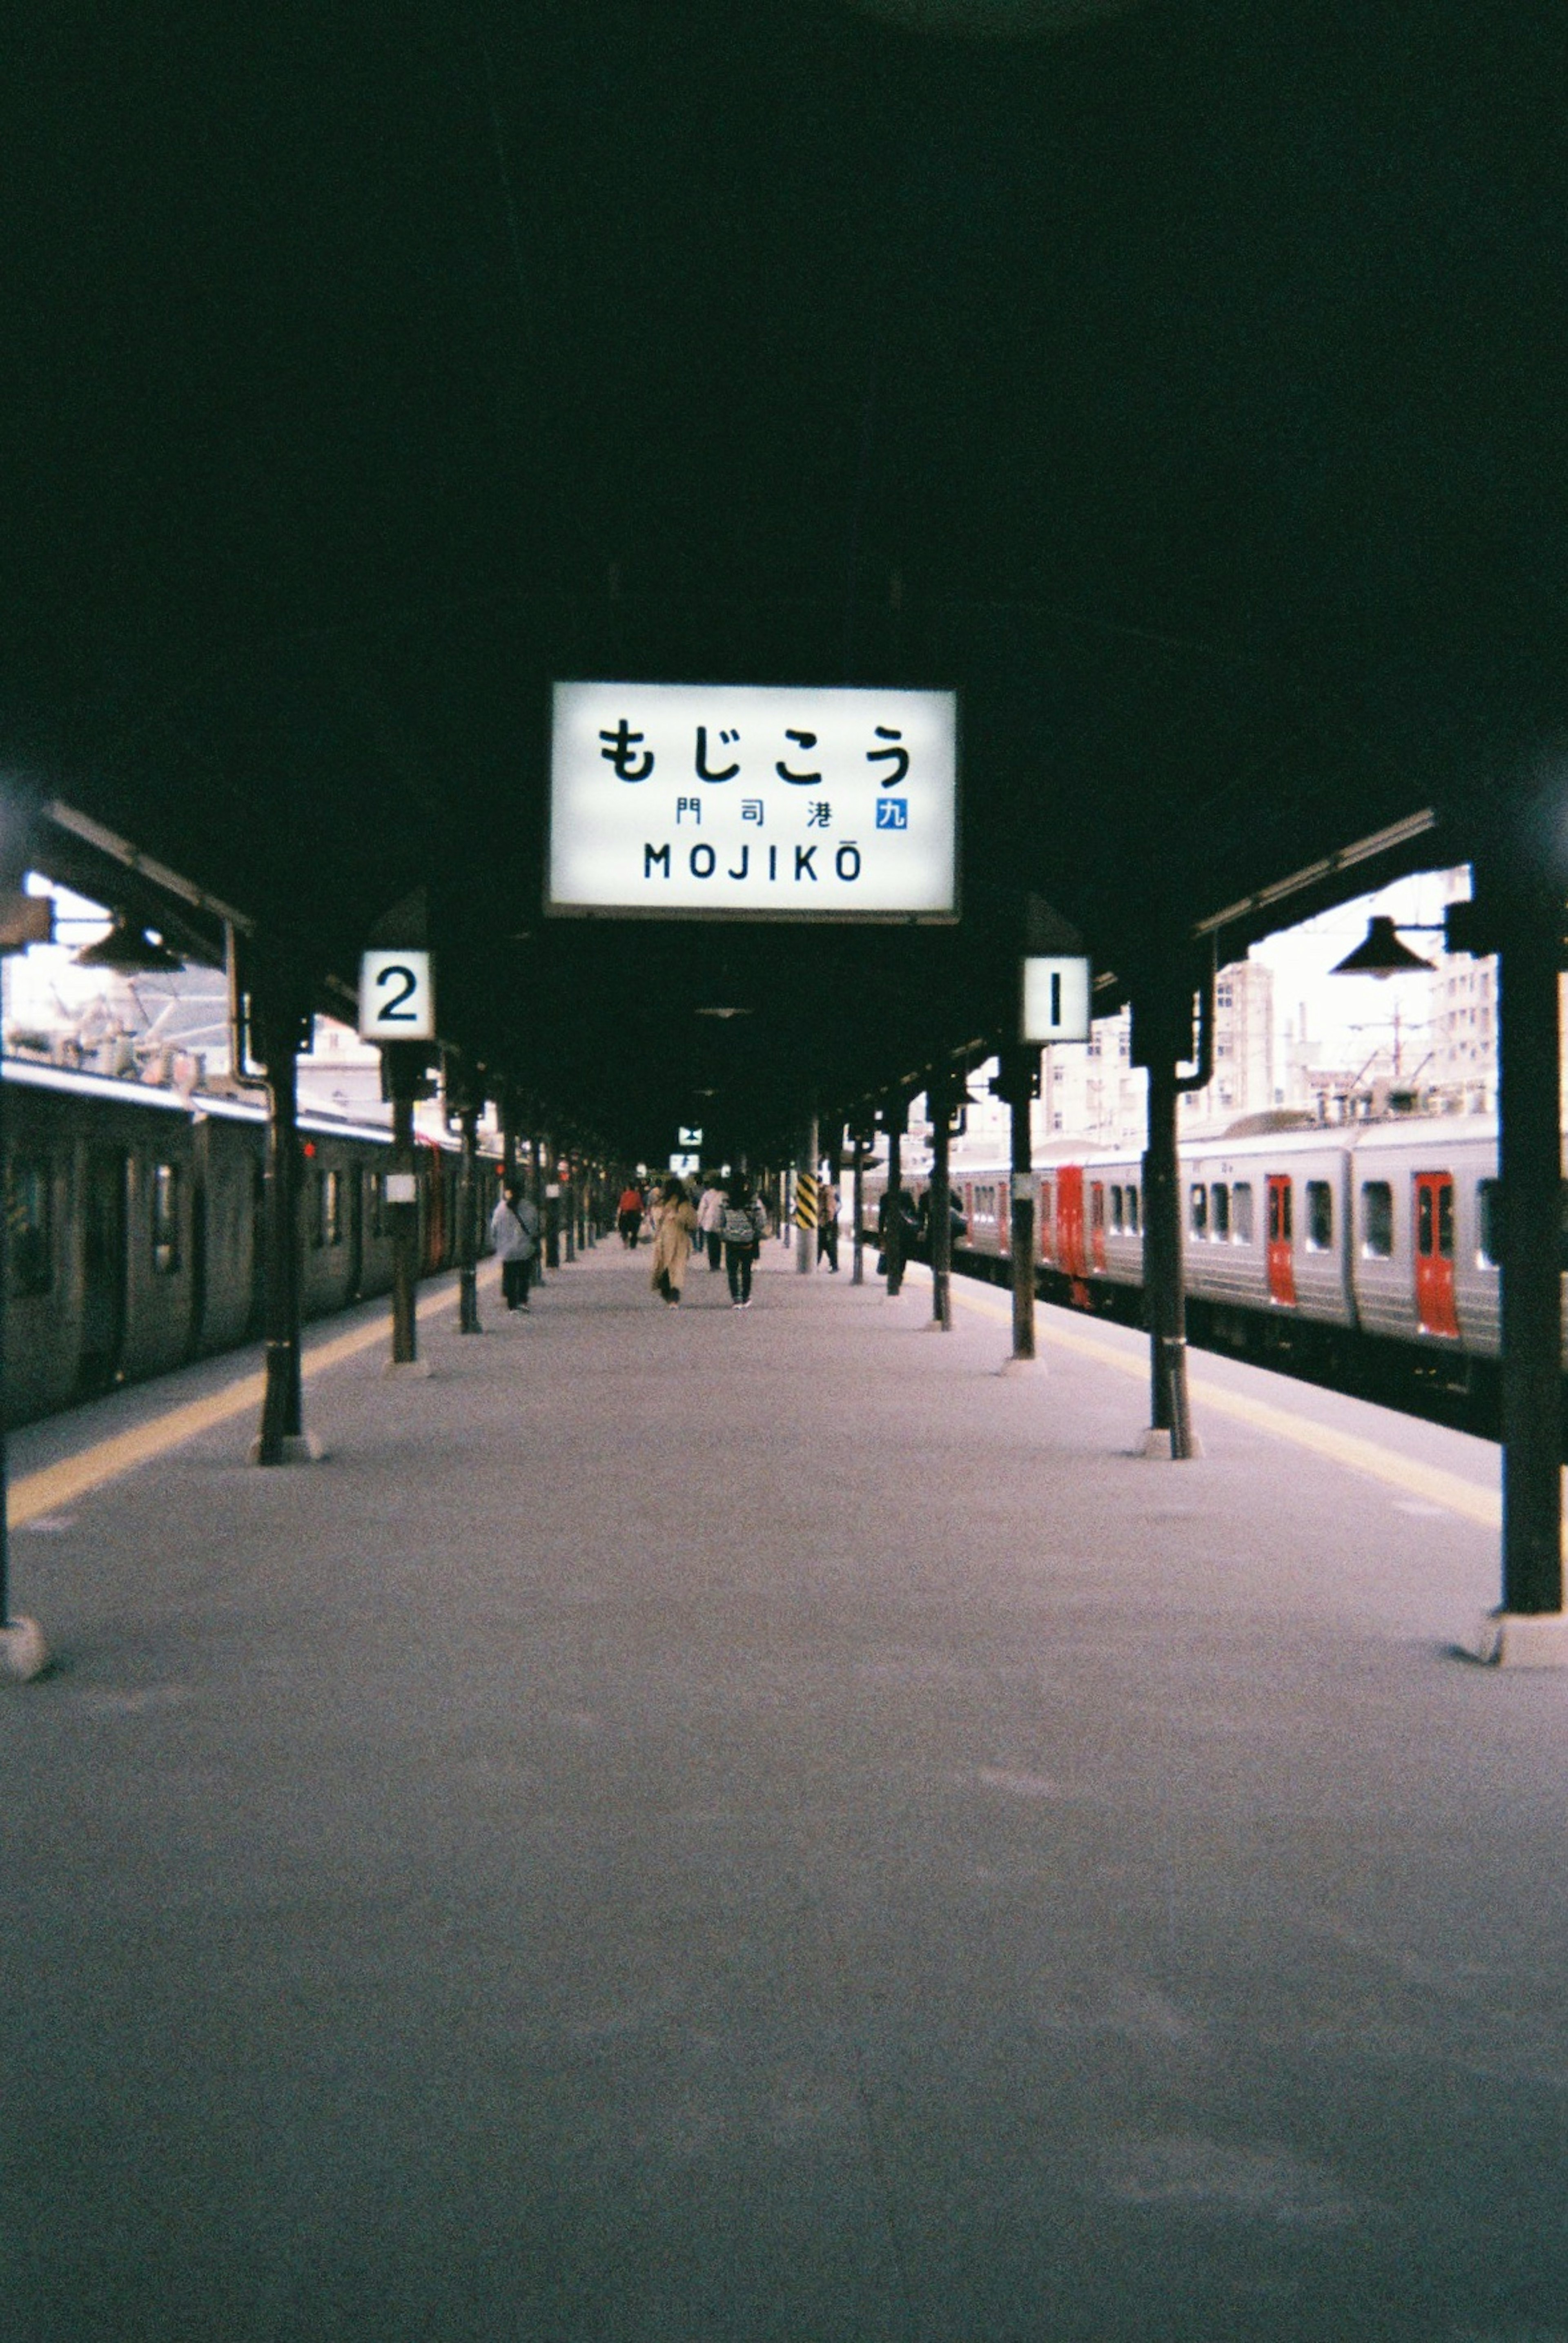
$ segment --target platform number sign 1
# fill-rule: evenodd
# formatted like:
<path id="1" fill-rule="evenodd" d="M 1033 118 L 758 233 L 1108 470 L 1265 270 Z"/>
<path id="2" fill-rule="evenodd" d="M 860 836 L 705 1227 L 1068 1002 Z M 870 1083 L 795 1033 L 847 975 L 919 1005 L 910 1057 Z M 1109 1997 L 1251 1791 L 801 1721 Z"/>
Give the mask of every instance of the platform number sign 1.
<path id="1" fill-rule="evenodd" d="M 1090 962 L 1082 957 L 1026 957 L 1022 963 L 1021 1041 L 1027 1044 L 1087 1041 L 1090 1038 Z"/>
<path id="2" fill-rule="evenodd" d="M 362 1038 L 379 1042 L 432 1041 L 436 1036 L 434 990 L 430 953 L 425 950 L 376 950 L 362 956 L 360 987 L 359 1031 Z"/>

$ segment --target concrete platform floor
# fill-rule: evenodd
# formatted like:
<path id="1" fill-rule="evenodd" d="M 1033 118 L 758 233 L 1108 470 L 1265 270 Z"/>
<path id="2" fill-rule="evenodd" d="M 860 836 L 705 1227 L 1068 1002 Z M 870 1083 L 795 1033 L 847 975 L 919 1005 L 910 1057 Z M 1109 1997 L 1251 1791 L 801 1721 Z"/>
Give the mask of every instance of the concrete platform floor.
<path id="1" fill-rule="evenodd" d="M 6 2342 L 760 2343 L 1117 2343 L 1361 2338 L 1556 2343 L 1568 2337 L 1568 1957 L 1564 1678 L 1483 1672 L 1447 1645 L 1496 1590 L 1484 1449 L 1236 1367 L 1201 1369 L 1254 1412 L 1200 1411 L 1207 1459 L 1178 1467 L 1133 1457 L 1144 1419 L 1136 1342 L 1101 1328 L 1038 1380 L 999 1380 L 1000 1297 L 965 1298 L 950 1338 L 918 1334 L 928 1298 L 797 1275 L 771 1246 L 751 1312 L 731 1312 L 702 1266 L 678 1314 L 650 1300 L 647 1261 L 605 1246 L 556 1277 L 523 1322 L 487 1296 L 482 1340 L 433 1322 L 429 1383 L 387 1384 L 369 1349 L 316 1378 L 308 1404 L 331 1461 L 268 1473 L 243 1464 L 249 1417 L 214 1428 L 17 1534 L 16 1594 L 61 1651 L 55 1676 L 0 1694 L 0 2331 Z M 180 1379 L 21 1441 L 20 1471 L 183 1397 Z M 1267 1429 L 1270 1407 L 1332 1434 L 1314 1451 Z M 1351 1470 L 1358 1438 L 1401 1469 Z"/>

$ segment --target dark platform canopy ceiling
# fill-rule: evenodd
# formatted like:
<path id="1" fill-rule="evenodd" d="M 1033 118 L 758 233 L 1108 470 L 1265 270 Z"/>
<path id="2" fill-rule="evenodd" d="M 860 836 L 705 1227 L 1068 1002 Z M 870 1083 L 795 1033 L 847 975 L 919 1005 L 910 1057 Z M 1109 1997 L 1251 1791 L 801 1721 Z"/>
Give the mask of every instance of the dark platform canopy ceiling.
<path id="1" fill-rule="evenodd" d="M 1366 0 L 1087 7 L 1000 0 L 525 0 L 223 8 L 23 3 L 0 126 L 7 193 L 0 527 L 0 748 L 15 797 L 60 795 L 261 920 L 323 977 L 349 974 L 373 921 L 412 887 L 427 887 L 450 1035 L 614 1142 L 650 1151 L 679 1118 L 763 1141 L 815 1094 L 826 1111 L 1000 1024 L 1025 891 L 1048 897 L 1123 971 L 1159 937 L 1422 806 L 1443 817 L 1431 852 L 1460 853 L 1486 804 L 1551 772 L 1564 730 L 1568 11 Z M 964 923 L 950 932 L 560 925 L 540 920 L 546 705 L 552 675 L 954 684 L 964 699 Z"/>

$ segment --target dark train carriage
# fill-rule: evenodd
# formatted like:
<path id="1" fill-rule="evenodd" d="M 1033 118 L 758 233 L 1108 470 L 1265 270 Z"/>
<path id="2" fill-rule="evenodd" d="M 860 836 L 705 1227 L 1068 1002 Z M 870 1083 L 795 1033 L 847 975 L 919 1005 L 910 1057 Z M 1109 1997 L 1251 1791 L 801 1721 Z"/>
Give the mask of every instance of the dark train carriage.
<path id="1" fill-rule="evenodd" d="M 20 1423 L 126 1381 L 146 1378 L 256 1337 L 261 1326 L 265 1118 L 259 1101 L 202 1098 L 190 1102 L 173 1093 L 17 1061 L 5 1064 L 10 1275 L 5 1350 L 6 1419 Z M 392 1222 L 384 1199 L 389 1134 L 307 1116 L 300 1121 L 301 1313 L 308 1320 L 388 1290 L 392 1281 Z M 427 1274 L 455 1256 L 457 1173 L 455 1151 L 425 1141 L 418 1147 L 421 1270 Z M 487 1249 L 481 1212 L 478 1245 Z"/>

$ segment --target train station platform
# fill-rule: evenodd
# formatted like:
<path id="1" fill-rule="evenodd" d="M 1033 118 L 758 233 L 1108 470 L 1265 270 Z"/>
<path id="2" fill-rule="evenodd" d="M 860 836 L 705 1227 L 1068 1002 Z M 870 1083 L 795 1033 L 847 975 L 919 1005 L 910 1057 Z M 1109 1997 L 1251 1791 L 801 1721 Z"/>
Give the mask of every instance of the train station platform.
<path id="1" fill-rule="evenodd" d="M 678 1313 L 648 1293 L 648 1256 L 606 1244 L 554 1275 L 524 1320 L 483 1285 L 484 1336 L 460 1338 L 448 1289 L 426 1296 L 427 1382 L 383 1378 L 385 1306 L 315 1329 L 307 1417 L 331 1452 L 321 1464 L 252 1469 L 246 1360 L 220 1362 L 15 1436 L 15 1594 L 59 1654 L 53 1674 L 0 1695 L 5 1987 L 0 2008 L 0 2329 L 11 2343 L 1222 2343 L 1279 2338 L 1557 2343 L 1568 2331 L 1563 2127 L 1568 2064 L 1563 1676 L 1482 1670 L 1451 1647 L 1496 1591 L 1496 1456 L 1480 1443 L 1224 1362 L 1195 1362 L 1201 1462 L 1145 1461 L 1143 1344 L 1118 1330 L 1042 1311 L 1044 1374 L 1005 1378 L 1006 1297 L 960 1287 L 951 1336 L 922 1336 L 930 1292 L 803 1277 L 769 1244 L 749 1312 L 697 1262 Z"/>

